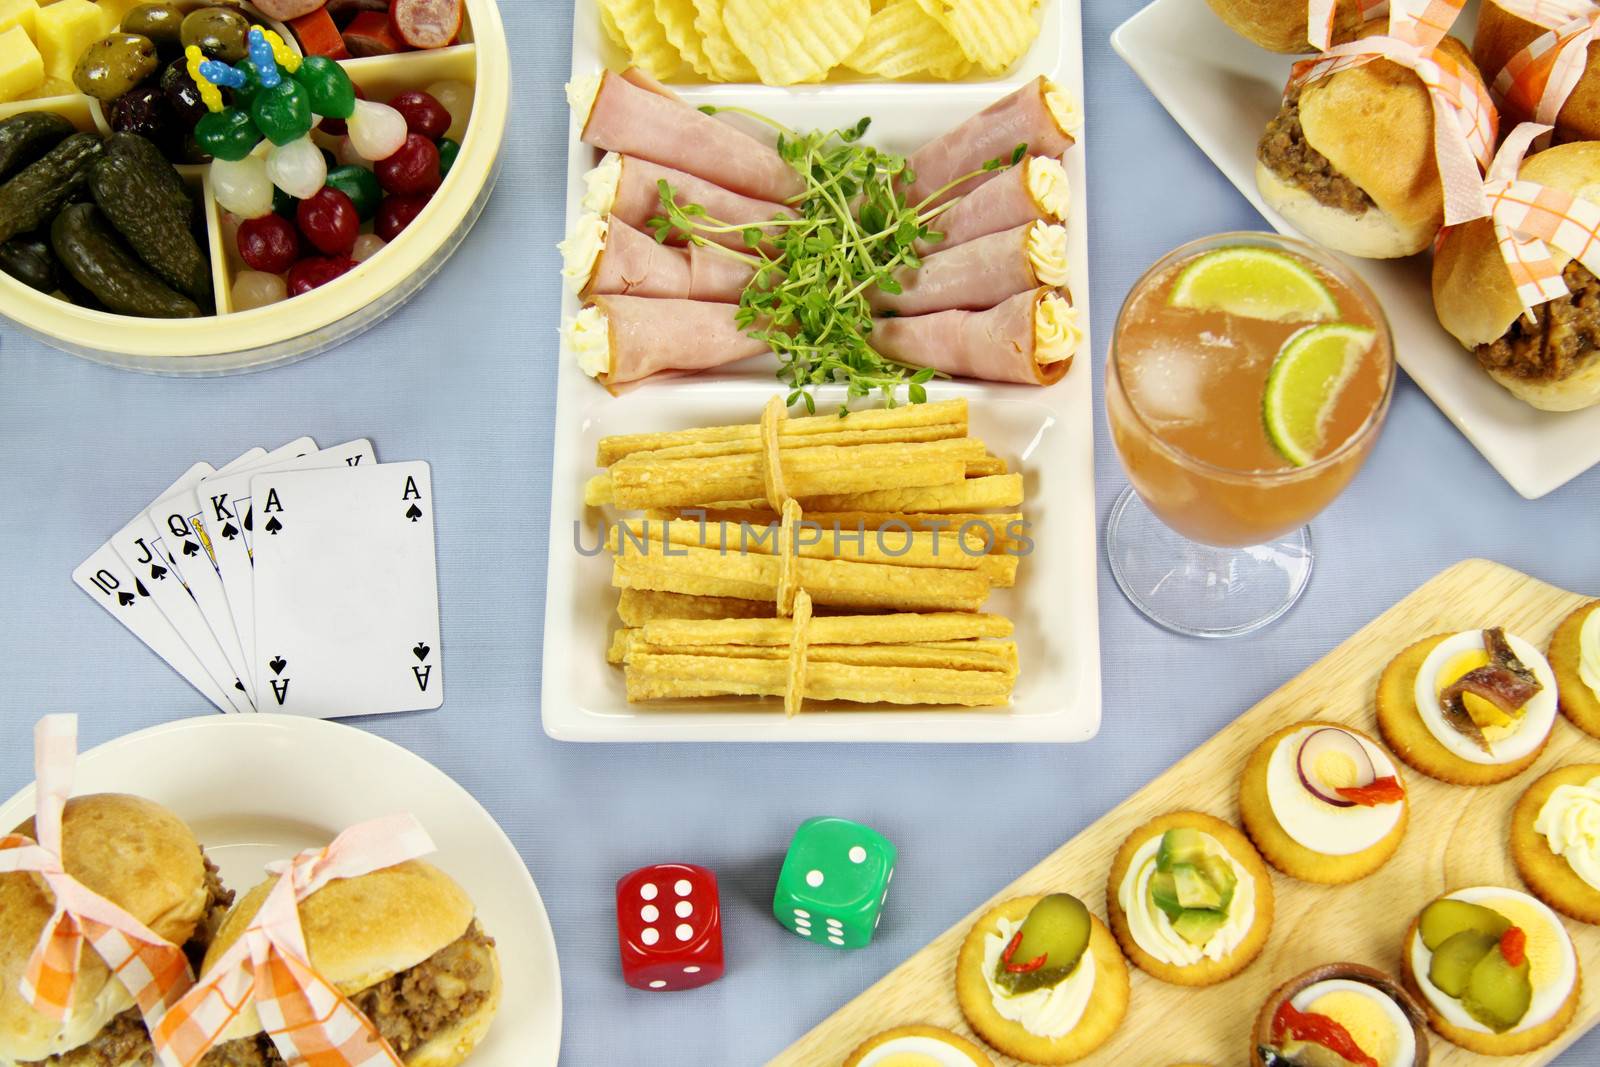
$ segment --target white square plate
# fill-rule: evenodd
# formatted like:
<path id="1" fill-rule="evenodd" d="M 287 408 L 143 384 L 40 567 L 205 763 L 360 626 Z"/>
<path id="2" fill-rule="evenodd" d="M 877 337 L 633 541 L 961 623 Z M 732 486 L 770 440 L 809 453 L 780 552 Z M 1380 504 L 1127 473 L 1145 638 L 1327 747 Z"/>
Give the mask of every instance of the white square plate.
<path id="1" fill-rule="evenodd" d="M 583 505 L 583 484 L 593 474 L 596 442 L 605 435 L 755 421 L 764 402 L 779 389 L 770 357 L 759 357 L 714 373 L 649 382 L 614 397 L 580 371 L 564 350 L 559 367 L 541 709 L 545 730 L 557 739 L 583 741 L 729 741 L 1074 742 L 1090 739 L 1098 730 L 1101 704 L 1095 523 L 1084 150 L 1081 139 L 1064 160 L 1072 183 L 1071 236 L 1072 295 L 1087 334 L 1076 363 L 1064 380 L 1049 388 L 941 381 L 928 386 L 933 398 L 967 397 L 973 432 L 1026 477 L 1025 513 L 1036 548 L 1020 565 L 1017 588 L 995 591 L 985 607 L 1014 619 L 1022 667 L 1011 707 L 998 709 L 816 710 L 786 720 L 778 702 L 710 701 L 691 709 L 629 705 L 619 671 L 604 661 L 617 620 L 608 558 L 580 553 L 578 543 L 593 551 L 602 514 Z M 842 82 L 800 87 L 674 85 L 691 104 L 740 103 L 796 126 L 830 128 L 873 116 L 869 139 L 893 151 L 910 151 L 1042 73 L 1083 100 L 1078 0 L 1052 0 L 1035 50 L 1002 79 L 947 84 Z M 586 74 L 623 60 L 604 38 L 593 0 L 578 0 L 574 26 L 573 73 Z M 569 130 L 568 222 L 579 215 L 583 175 L 599 158 Z M 577 313 L 578 301 L 563 289 L 563 319 Z M 819 412 L 843 395 L 819 391 Z"/>
<path id="2" fill-rule="evenodd" d="M 1600 407 L 1562 414 L 1538 411 L 1511 396 L 1478 368 L 1473 357 L 1439 326 L 1432 307 L 1428 256 L 1386 262 L 1344 257 L 1378 295 L 1391 322 L 1399 364 L 1520 495 L 1533 500 L 1547 494 L 1600 461 Z M 1156 0 L 1115 30 L 1111 43 L 1172 117 L 1277 231 L 1290 235 L 1298 232 L 1261 200 L 1254 178 L 1257 142 L 1277 109 L 1293 58 L 1265 52 L 1232 32 L 1198 0 Z M 1473 2 L 1458 21 L 1456 34 L 1469 41 L 1478 5 Z"/>

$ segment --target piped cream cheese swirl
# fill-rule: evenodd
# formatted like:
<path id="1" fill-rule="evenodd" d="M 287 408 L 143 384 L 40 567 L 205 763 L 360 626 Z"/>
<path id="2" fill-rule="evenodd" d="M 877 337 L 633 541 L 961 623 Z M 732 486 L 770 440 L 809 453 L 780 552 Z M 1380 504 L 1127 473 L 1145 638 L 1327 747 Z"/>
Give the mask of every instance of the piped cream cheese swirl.
<path id="1" fill-rule="evenodd" d="M 1025 243 L 1028 260 L 1036 278 L 1041 285 L 1064 286 L 1069 281 L 1070 267 L 1068 256 L 1068 235 L 1066 227 L 1036 220 L 1029 228 Z"/>
<path id="2" fill-rule="evenodd" d="M 1067 173 L 1059 160 L 1045 156 L 1033 156 L 1025 161 L 1024 181 L 1027 192 L 1042 215 L 1049 219 L 1059 222 L 1065 220 L 1070 210 L 1071 198 L 1070 182 Z"/>
<path id="3" fill-rule="evenodd" d="M 1146 952 L 1161 962 L 1174 966 L 1191 966 L 1206 960 L 1220 960 L 1228 956 L 1244 941 L 1254 921 L 1256 888 L 1252 875 L 1211 835 L 1201 833 L 1206 853 L 1223 858 L 1230 866 L 1236 879 L 1235 890 L 1223 924 L 1203 946 L 1190 943 L 1174 929 L 1171 919 L 1152 900 L 1149 883 L 1155 873 L 1162 835 L 1155 835 L 1143 844 L 1135 854 L 1118 890 L 1118 903 L 1126 917 L 1134 941 Z"/>
<path id="4" fill-rule="evenodd" d="M 589 76 L 577 77 L 567 83 L 564 88 L 569 105 L 580 128 L 586 125 L 592 111 L 603 81 L 603 72 L 597 72 Z"/>
<path id="5" fill-rule="evenodd" d="M 1545 837 L 1549 847 L 1554 854 L 1565 858 L 1574 873 L 1593 889 L 1600 892 L 1600 775 L 1582 784 L 1562 784 L 1554 790 L 1539 811 L 1534 824 L 1535 831 Z"/>
<path id="6" fill-rule="evenodd" d="M 605 217 L 611 214 L 622 176 L 622 158 L 617 152 L 607 152 L 599 163 L 584 175 L 584 191 L 580 205 L 586 210 Z"/>
<path id="7" fill-rule="evenodd" d="M 1080 105 L 1068 92 L 1049 79 L 1045 79 L 1043 88 L 1045 104 L 1057 126 L 1063 133 L 1075 136 L 1083 125 L 1083 113 Z"/>
<path id="8" fill-rule="evenodd" d="M 562 274 L 573 292 L 580 292 L 588 285 L 599 257 L 606 244 L 609 227 L 609 217 L 592 212 L 584 212 L 575 221 L 567 236 L 557 244 L 563 260 Z"/>
<path id="9" fill-rule="evenodd" d="M 609 319 L 597 305 L 591 305 L 582 309 L 566 324 L 564 331 L 568 345 L 583 372 L 592 377 L 598 377 L 610 373 L 612 360 Z"/>
<path id="10" fill-rule="evenodd" d="M 1077 309 L 1059 293 L 1046 293 L 1036 304 L 1034 316 L 1034 359 L 1041 367 L 1071 359 L 1082 344 L 1083 336 L 1077 320 Z"/>
<path id="11" fill-rule="evenodd" d="M 1589 611 L 1580 630 L 1579 643 L 1579 660 L 1578 671 L 1580 679 L 1588 686 L 1597 699 L 1600 699 L 1600 607 Z"/>

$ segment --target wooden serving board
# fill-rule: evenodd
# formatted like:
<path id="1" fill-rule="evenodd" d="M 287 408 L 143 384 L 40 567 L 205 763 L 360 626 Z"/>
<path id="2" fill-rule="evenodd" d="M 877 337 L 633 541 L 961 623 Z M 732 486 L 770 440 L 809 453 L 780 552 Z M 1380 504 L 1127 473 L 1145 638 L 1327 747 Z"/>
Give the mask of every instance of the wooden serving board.
<path id="1" fill-rule="evenodd" d="M 1130 832 L 1157 815 L 1177 809 L 1199 809 L 1238 825 L 1237 780 L 1253 747 L 1277 728 L 1311 718 L 1347 723 L 1377 738 L 1373 698 L 1382 667 L 1403 648 L 1425 635 L 1502 625 L 1544 649 L 1557 622 L 1588 599 L 1556 588 L 1496 563 L 1471 559 L 1448 569 L 1409 595 L 966 917 L 773 1060 L 770 1067 L 838 1065 L 866 1037 L 893 1026 L 927 1022 L 973 1037 L 957 1005 L 953 972 L 957 950 L 975 919 L 998 899 L 1063 890 L 1079 896 L 1104 919 L 1106 882 L 1115 851 Z M 1273 873 L 1278 915 L 1262 956 L 1241 974 L 1216 986 L 1194 990 L 1158 982 L 1133 966 L 1130 1011 L 1114 1038 L 1080 1064 L 1161 1065 L 1194 1062 L 1229 1067 L 1245 1062 L 1255 1014 L 1278 984 L 1314 966 L 1337 961 L 1361 962 L 1397 976 L 1404 934 L 1419 909 L 1438 894 L 1466 885 L 1493 884 L 1522 888 L 1507 846 L 1513 806 L 1534 779 L 1558 765 L 1600 761 L 1600 744 L 1558 716 L 1548 745 L 1533 768 L 1507 783 L 1476 789 L 1445 785 L 1403 766 L 1412 806 L 1408 831 L 1397 855 L 1377 873 L 1352 885 L 1324 888 Z M 1600 929 L 1566 919 L 1585 977 L 1577 1019 L 1561 1039 L 1530 1055 L 1500 1058 L 1477 1056 L 1433 1036 L 1432 1065 L 1544 1065 L 1600 1019 Z M 1018 1062 L 990 1051 L 996 1065 Z"/>

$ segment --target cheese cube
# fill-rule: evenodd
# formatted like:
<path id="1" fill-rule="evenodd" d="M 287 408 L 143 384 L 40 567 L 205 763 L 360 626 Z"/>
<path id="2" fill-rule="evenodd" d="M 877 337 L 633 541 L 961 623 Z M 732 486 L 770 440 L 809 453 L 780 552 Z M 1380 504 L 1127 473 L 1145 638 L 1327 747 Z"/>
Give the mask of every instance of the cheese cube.
<path id="1" fill-rule="evenodd" d="M 128 11 L 142 3 L 150 2 L 150 0 L 96 0 L 96 6 L 101 9 L 103 32 L 108 33 L 117 31 Z"/>
<path id="2" fill-rule="evenodd" d="M 0 32 L 15 26 L 21 26 L 31 38 L 35 31 L 36 25 L 35 21 L 39 6 L 36 0 L 0 0 Z"/>
<path id="3" fill-rule="evenodd" d="M 89 0 L 58 0 L 40 9 L 36 17 L 36 42 L 48 76 L 70 81 L 80 56 L 87 46 L 105 34 L 101 9 Z"/>
<path id="4" fill-rule="evenodd" d="M 44 69 L 41 55 L 22 26 L 13 26 L 0 34 L 0 101 L 15 100 L 34 92 L 44 80 Z"/>

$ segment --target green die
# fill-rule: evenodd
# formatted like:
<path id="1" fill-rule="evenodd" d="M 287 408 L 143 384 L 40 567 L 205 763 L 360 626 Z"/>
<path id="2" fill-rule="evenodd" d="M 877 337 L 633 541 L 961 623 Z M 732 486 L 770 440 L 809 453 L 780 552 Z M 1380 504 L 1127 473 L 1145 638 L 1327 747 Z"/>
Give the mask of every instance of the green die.
<path id="1" fill-rule="evenodd" d="M 867 826 L 837 817 L 816 817 L 803 822 L 796 831 L 780 871 L 772 908 L 779 923 L 806 940 L 839 948 L 861 948 L 869 944 L 880 919 L 896 860 L 896 849 L 890 841 Z"/>

